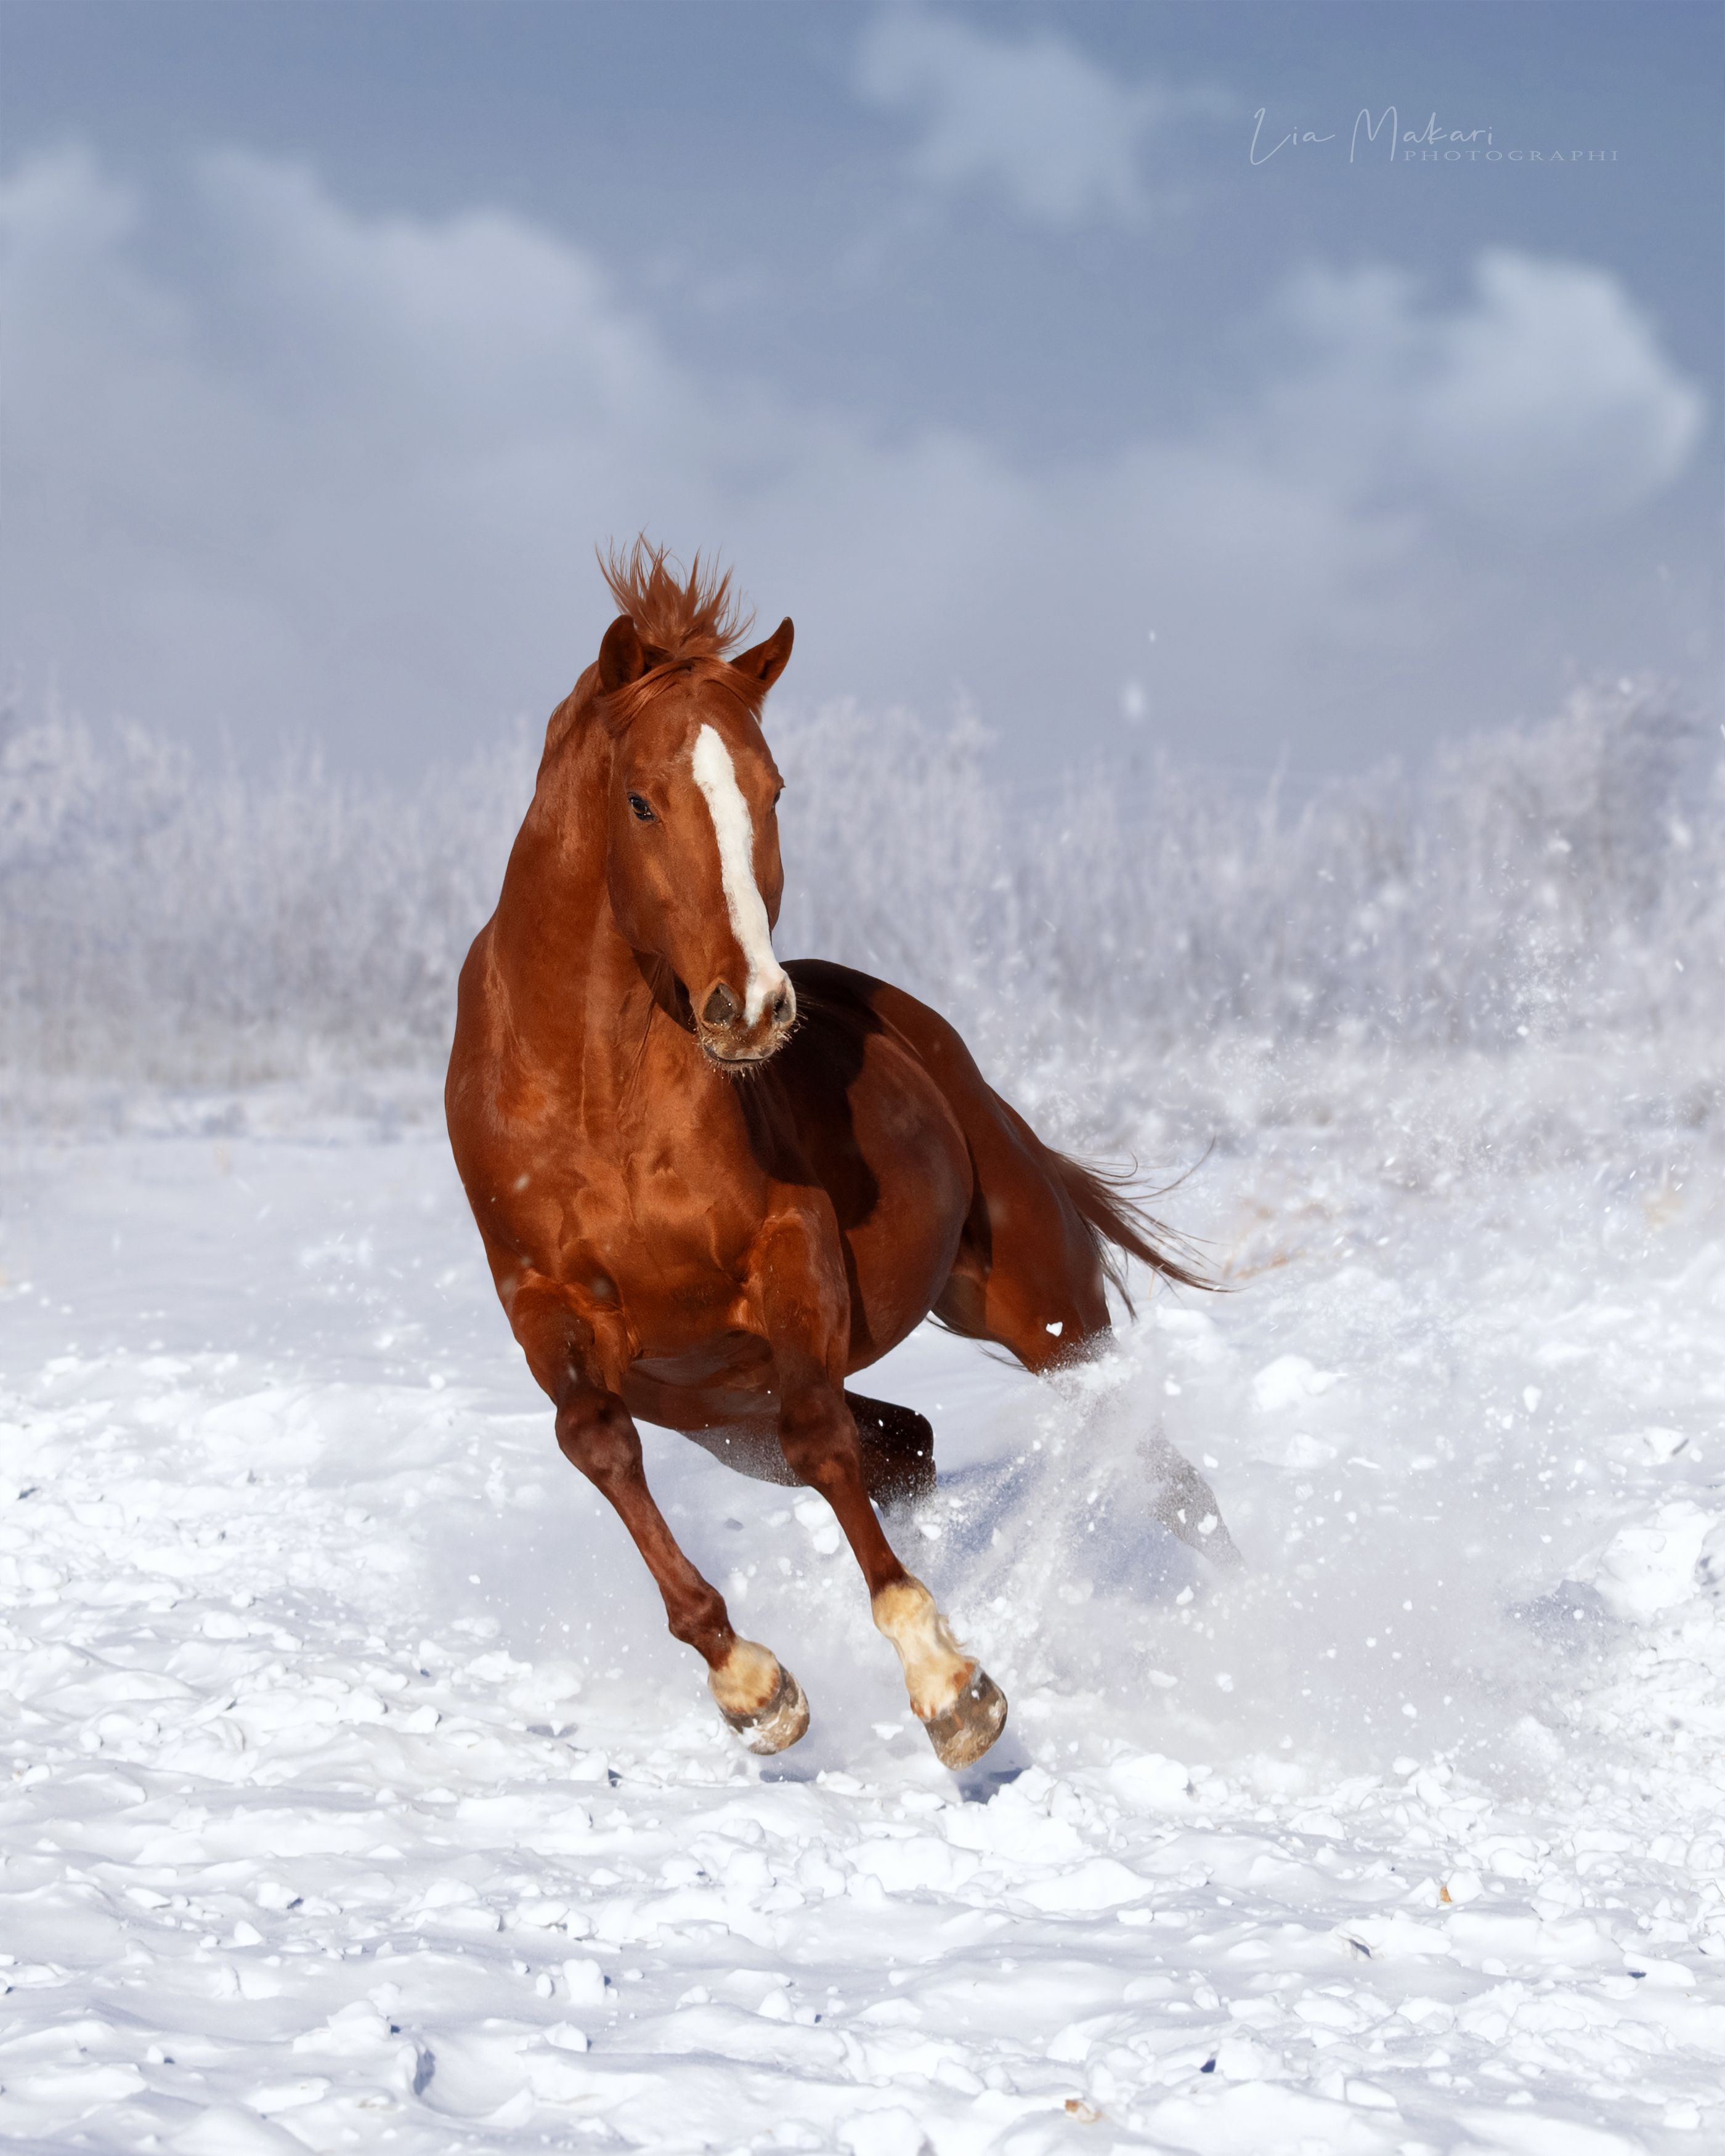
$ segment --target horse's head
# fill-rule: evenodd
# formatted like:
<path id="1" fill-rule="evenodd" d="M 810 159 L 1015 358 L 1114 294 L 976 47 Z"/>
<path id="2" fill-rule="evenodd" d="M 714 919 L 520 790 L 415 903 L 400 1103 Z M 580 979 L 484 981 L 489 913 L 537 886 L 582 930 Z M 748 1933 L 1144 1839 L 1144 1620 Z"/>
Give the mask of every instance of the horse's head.
<path id="1" fill-rule="evenodd" d="M 634 948 L 665 963 L 685 992 L 697 1040 L 710 1060 L 735 1069 L 761 1065 L 782 1043 L 795 1020 L 795 990 L 773 954 L 771 937 L 783 888 L 775 809 L 783 783 L 758 723 L 759 704 L 788 660 L 793 634 L 788 618 L 767 640 L 731 660 L 711 655 L 669 659 L 644 643 L 634 619 L 627 613 L 614 620 L 602 644 L 596 675 L 599 707 L 613 741 L 608 807 L 608 884 L 614 916 Z"/>

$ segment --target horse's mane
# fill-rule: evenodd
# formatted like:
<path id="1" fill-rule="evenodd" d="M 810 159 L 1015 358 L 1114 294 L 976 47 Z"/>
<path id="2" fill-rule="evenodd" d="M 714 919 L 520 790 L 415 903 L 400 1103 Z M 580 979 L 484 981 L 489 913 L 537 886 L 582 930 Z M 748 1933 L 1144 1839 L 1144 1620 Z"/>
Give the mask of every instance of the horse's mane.
<path id="1" fill-rule="evenodd" d="M 688 658 L 722 659 L 749 627 L 753 615 L 744 615 L 728 570 L 704 569 L 697 552 L 685 578 L 663 547 L 652 545 L 642 536 L 626 551 L 611 548 L 599 557 L 602 572 L 619 607 L 633 621 L 652 665 Z"/>

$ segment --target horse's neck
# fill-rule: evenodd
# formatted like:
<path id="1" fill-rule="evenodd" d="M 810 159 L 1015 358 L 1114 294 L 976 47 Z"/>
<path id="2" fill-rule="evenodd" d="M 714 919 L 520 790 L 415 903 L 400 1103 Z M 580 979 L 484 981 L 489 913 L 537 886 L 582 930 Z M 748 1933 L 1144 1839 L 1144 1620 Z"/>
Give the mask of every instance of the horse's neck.
<path id="1" fill-rule="evenodd" d="M 632 951 L 613 916 L 606 880 L 608 742 L 601 730 L 580 717 L 569 725 L 542 767 L 534 799 L 512 850 L 492 928 L 490 963 L 508 1009 L 509 1030 L 530 1060 L 550 1062 L 566 1070 L 617 1057 L 624 1037 L 634 1043 L 650 1020 L 652 998 Z"/>

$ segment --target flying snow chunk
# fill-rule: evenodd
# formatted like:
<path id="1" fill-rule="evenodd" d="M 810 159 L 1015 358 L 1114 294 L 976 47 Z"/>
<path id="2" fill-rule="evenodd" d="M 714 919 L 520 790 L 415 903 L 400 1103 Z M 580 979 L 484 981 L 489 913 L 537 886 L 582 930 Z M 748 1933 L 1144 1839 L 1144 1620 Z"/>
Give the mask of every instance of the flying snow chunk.
<path id="1" fill-rule="evenodd" d="M 1317 1370 L 1308 1359 L 1294 1354 L 1276 1358 L 1257 1373 L 1252 1382 L 1254 1404 L 1263 1413 L 1301 1405 L 1328 1392 L 1338 1380 L 1338 1373 Z"/>
<path id="2" fill-rule="evenodd" d="M 1593 1583 L 1615 1615 L 1627 1621 L 1645 1622 L 1689 1599 L 1697 1589 L 1697 1560 L 1719 1517 L 1683 1498 L 1661 1506 L 1651 1523 L 1620 1528 L 1599 1559 Z"/>

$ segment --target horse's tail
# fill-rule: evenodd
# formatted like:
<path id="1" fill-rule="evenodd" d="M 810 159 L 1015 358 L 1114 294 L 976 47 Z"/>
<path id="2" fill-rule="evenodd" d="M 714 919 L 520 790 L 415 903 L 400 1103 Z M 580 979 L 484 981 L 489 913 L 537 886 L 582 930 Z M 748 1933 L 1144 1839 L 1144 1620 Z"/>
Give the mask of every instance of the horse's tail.
<path id="1" fill-rule="evenodd" d="M 1141 1193 L 1136 1186 L 1136 1169 L 1113 1170 L 1086 1165 L 1050 1149 L 1050 1157 L 1059 1179 L 1083 1221 L 1106 1277 L 1131 1311 L 1124 1258 L 1133 1256 L 1167 1279 L 1200 1290 L 1217 1290 L 1221 1285 L 1204 1268 L 1192 1242 L 1154 1218 L 1147 1209 L 1146 1198 L 1163 1194 L 1159 1191 Z"/>

